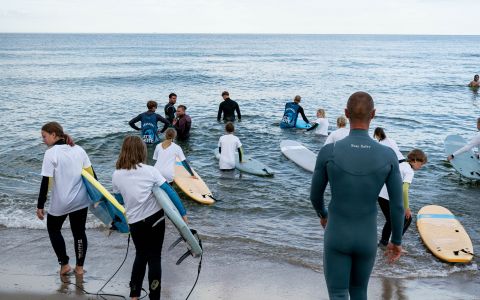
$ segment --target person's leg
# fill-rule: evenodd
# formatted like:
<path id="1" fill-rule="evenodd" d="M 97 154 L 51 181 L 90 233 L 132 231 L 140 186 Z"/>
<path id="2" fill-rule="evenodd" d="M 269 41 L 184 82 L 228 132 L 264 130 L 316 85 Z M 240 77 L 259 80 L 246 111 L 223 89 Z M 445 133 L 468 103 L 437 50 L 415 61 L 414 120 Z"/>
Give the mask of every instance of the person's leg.
<path id="1" fill-rule="evenodd" d="M 76 256 L 76 265 L 75 272 L 79 274 L 83 274 L 83 267 L 87 250 L 88 243 L 85 231 L 85 225 L 88 211 L 88 207 L 87 207 L 71 213 L 70 212 L 69 217 L 71 229 L 74 240 L 74 245 Z"/>
<path id="2" fill-rule="evenodd" d="M 375 242 L 371 243 L 365 243 L 364 248 L 360 254 L 355 254 L 352 259 L 352 263 L 349 292 L 351 300 L 367 300 L 367 292 L 369 279 L 375 262 L 376 254 L 377 247 L 375 246 Z M 370 244 L 374 247 L 368 245 Z"/>
<path id="3" fill-rule="evenodd" d="M 148 264 L 149 294 L 151 300 L 156 300 L 160 299 L 161 293 L 161 255 L 164 238 L 165 228 L 165 220 L 158 221 L 164 216 L 163 209 L 147 220 L 147 224 L 151 226 L 151 237 L 148 242 L 150 242 L 148 246 L 149 250 Z"/>
<path id="4" fill-rule="evenodd" d="M 390 239 L 391 233 L 391 227 L 390 212 L 389 201 L 383 198 L 379 197 L 378 199 L 378 203 L 386 220 L 386 221 L 382 230 L 382 234 L 381 236 L 380 243 L 385 246 L 387 245 Z"/>
<path id="5" fill-rule="evenodd" d="M 130 297 L 139 297 L 141 293 L 142 288 L 142 284 L 144 277 L 146 269 L 148 254 L 147 250 L 148 240 L 151 237 L 145 232 L 146 230 L 145 222 L 143 220 L 135 223 L 130 224 L 130 233 L 134 244 L 136 249 L 135 259 L 133 264 L 131 276 L 130 287 Z"/>
<path id="6" fill-rule="evenodd" d="M 324 249 L 324 272 L 328 290 L 330 300 L 348 300 L 349 298 L 350 273 L 351 271 L 351 258 L 350 256 L 335 249 L 335 248 L 325 244 Z"/>
<path id="7" fill-rule="evenodd" d="M 61 266 L 60 273 L 62 275 L 68 273 L 71 269 L 69 265 L 69 257 L 67 256 L 64 238 L 61 233 L 61 229 L 64 222 L 67 216 L 68 215 L 58 216 L 54 216 L 47 213 L 47 229 L 52 246 L 56 254 L 58 261 Z"/>

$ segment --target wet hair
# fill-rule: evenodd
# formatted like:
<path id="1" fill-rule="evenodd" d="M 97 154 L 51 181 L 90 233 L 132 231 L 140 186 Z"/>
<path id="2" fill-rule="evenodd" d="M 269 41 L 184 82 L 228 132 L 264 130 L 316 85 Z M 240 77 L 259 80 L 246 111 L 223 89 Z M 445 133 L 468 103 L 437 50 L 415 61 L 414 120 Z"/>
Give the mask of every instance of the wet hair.
<path id="1" fill-rule="evenodd" d="M 300 95 L 296 95 L 294 98 L 294 102 L 300 102 L 301 98 L 301 96 Z"/>
<path id="2" fill-rule="evenodd" d="M 223 91 L 221 95 L 222 97 L 225 96 L 229 96 L 229 92 L 227 91 Z"/>
<path id="3" fill-rule="evenodd" d="M 349 113 L 349 118 L 353 120 L 364 121 L 370 120 L 371 113 L 374 109 L 374 103 L 373 98 L 369 94 L 365 92 L 360 91 L 352 94 L 349 98 L 347 102 L 347 110 Z"/>
<path id="4" fill-rule="evenodd" d="M 73 140 L 68 134 L 64 133 L 63 127 L 57 122 L 48 122 L 42 126 L 41 130 L 50 134 L 54 134 L 61 139 L 65 140 L 65 143 L 73 147 L 75 144 Z"/>
<path id="5" fill-rule="evenodd" d="M 157 102 L 152 100 L 151 100 L 147 102 L 147 107 L 149 110 L 153 108 L 157 108 L 158 106 Z"/>
<path id="6" fill-rule="evenodd" d="M 175 96 L 176 97 L 178 96 L 174 93 L 170 93 L 169 95 L 169 99 L 170 99 Z"/>
<path id="7" fill-rule="evenodd" d="M 141 138 L 137 136 L 130 135 L 125 137 L 122 146 L 121 150 L 116 163 L 116 170 L 123 169 L 129 170 L 132 169 L 136 169 L 140 163 L 146 163 L 147 153 L 147 149 L 145 144 Z"/>
<path id="8" fill-rule="evenodd" d="M 337 127 L 346 127 L 347 121 L 347 119 L 343 116 L 339 116 L 337 119 Z"/>
<path id="9" fill-rule="evenodd" d="M 176 108 L 182 108 L 185 112 L 187 108 L 185 105 L 184 105 L 180 105 Z"/>
<path id="10" fill-rule="evenodd" d="M 480 123 L 480 117 L 478 118 L 477 119 L 477 123 Z"/>
<path id="11" fill-rule="evenodd" d="M 381 127 L 376 127 L 374 131 L 373 137 L 375 138 L 378 137 L 380 142 L 386 138 L 386 135 L 383 128 Z"/>
<path id="12" fill-rule="evenodd" d="M 176 137 L 177 133 L 175 129 L 173 128 L 168 128 L 165 132 L 165 138 L 168 139 L 172 139 L 172 140 Z"/>
<path id="13" fill-rule="evenodd" d="M 231 133 L 233 133 L 235 128 L 234 129 L 234 124 L 231 122 L 227 122 L 225 126 L 225 128 L 226 132 Z"/>
<path id="14" fill-rule="evenodd" d="M 475 75 L 474 76 L 474 80 L 479 78 L 479 75 L 477 74 Z"/>
<path id="15" fill-rule="evenodd" d="M 323 109 L 318 109 L 317 112 L 318 113 L 324 118 L 325 118 L 326 114 L 325 110 Z"/>
<path id="16" fill-rule="evenodd" d="M 427 157 L 427 156 L 422 150 L 418 149 L 413 149 L 413 150 L 409 152 L 407 156 L 407 160 L 410 162 L 416 162 L 414 161 L 422 162 L 422 164 L 426 164 L 428 160 Z"/>

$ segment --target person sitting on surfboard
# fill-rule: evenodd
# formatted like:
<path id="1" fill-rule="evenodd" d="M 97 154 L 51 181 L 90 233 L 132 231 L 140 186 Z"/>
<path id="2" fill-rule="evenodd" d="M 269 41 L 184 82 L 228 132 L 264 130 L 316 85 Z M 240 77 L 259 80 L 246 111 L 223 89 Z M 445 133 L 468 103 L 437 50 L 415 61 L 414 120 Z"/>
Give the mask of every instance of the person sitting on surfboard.
<path id="1" fill-rule="evenodd" d="M 178 195 L 155 167 L 146 164 L 147 152 L 146 145 L 139 136 L 126 136 L 116 163 L 116 169 L 112 176 L 112 187 L 116 197 L 120 198 L 124 203 L 132 239 L 136 249 L 135 258 L 132 269 L 130 285 L 130 297 L 137 300 L 140 296 L 147 263 L 149 270 L 148 274 L 150 299 L 160 299 L 161 289 L 161 255 L 164 238 L 165 226 L 164 211 L 159 205 L 151 189 L 156 185 L 166 192 L 183 218 L 187 223 L 186 211 Z"/>
<path id="2" fill-rule="evenodd" d="M 347 120 L 344 116 L 341 116 L 337 118 L 337 129 L 329 134 L 324 144 L 325 145 L 332 143 L 334 143 L 344 138 L 349 135 L 349 129 L 346 128 Z"/>
<path id="3" fill-rule="evenodd" d="M 301 96 L 297 95 L 294 98 L 293 102 L 286 103 L 283 117 L 280 123 L 280 127 L 283 128 L 293 128 L 297 125 L 296 124 L 299 112 L 304 120 L 308 125 L 309 121 L 305 115 L 303 108 L 298 104 L 301 102 Z"/>
<path id="4" fill-rule="evenodd" d="M 173 140 L 176 135 L 176 130 L 173 128 L 168 128 L 165 133 L 165 140 L 161 143 L 157 145 L 154 151 L 153 158 L 156 162 L 154 166 L 160 173 L 164 176 L 168 183 L 172 183 L 174 179 L 174 171 L 177 158 L 181 161 L 182 164 L 192 177 L 196 178 L 193 173 L 193 172 L 186 159 L 181 147 L 174 143 Z"/>
<path id="5" fill-rule="evenodd" d="M 43 220 L 45 216 L 44 206 L 46 201 L 49 188 L 49 183 L 52 184 L 50 202 L 47 215 L 47 228 L 51 243 L 57 256 L 60 267 L 60 275 L 65 275 L 71 271 L 64 241 L 61 231 L 64 222 L 68 215 L 74 240 L 74 245 L 76 256 L 75 274 L 84 274 L 83 267 L 87 249 L 87 237 L 85 231 L 85 227 L 88 209 L 90 202 L 86 188 L 82 181 L 81 171 L 85 169 L 96 178 L 88 156 L 82 147 L 75 145 L 70 136 L 64 133 L 62 126 L 56 122 L 49 122 L 42 126 L 41 133 L 44 143 L 49 147 L 44 156 L 41 174 L 43 176 L 39 193 L 36 214 L 39 219 Z"/>
<path id="6" fill-rule="evenodd" d="M 176 111 L 176 117 L 173 121 L 172 125 L 173 125 L 177 132 L 177 140 L 186 140 L 190 137 L 189 131 L 190 133 L 191 125 L 192 121 L 190 116 L 186 114 L 186 109 L 187 109 L 185 105 L 179 105 Z"/>
<path id="7" fill-rule="evenodd" d="M 471 87 L 480 87 L 479 75 L 477 73 L 475 76 L 474 74 L 474 78 L 473 81 L 470 82 L 468 86 Z"/>
<path id="8" fill-rule="evenodd" d="M 447 157 L 448 161 L 450 161 L 456 157 L 458 155 L 471 150 L 472 148 L 476 147 L 480 147 L 480 132 L 478 133 L 472 138 L 468 144 L 461 148 L 457 150 L 452 154 Z M 480 131 L 480 117 L 478 118 L 477 119 L 477 129 Z M 477 153 L 477 159 L 480 159 L 480 153 Z"/>
<path id="9" fill-rule="evenodd" d="M 404 235 L 411 223 L 412 219 L 411 210 L 409 206 L 409 189 L 414 177 L 414 171 L 418 170 L 427 163 L 427 156 L 422 150 L 414 149 L 408 153 L 407 160 L 404 159 L 400 162 L 399 167 L 403 184 L 403 189 L 402 193 L 403 197 L 403 202 L 405 213 L 402 235 Z M 385 185 L 384 185 L 378 197 L 378 203 L 385 217 L 386 221 L 383 227 L 380 241 L 378 246 L 383 247 L 387 246 L 389 240 L 391 235 L 391 226 L 389 196 Z"/>
<path id="10" fill-rule="evenodd" d="M 129 125 L 136 130 L 141 130 L 141 136 L 145 143 L 150 144 L 154 144 L 159 142 L 158 129 L 157 121 L 164 123 L 164 128 L 159 132 L 163 133 L 167 129 L 170 124 L 170 122 L 160 115 L 155 112 L 158 106 L 156 101 L 150 100 L 147 104 L 148 111 L 140 114 L 136 117 L 129 121 Z M 140 121 L 141 123 L 141 129 L 134 124 Z"/>
<path id="11" fill-rule="evenodd" d="M 220 103 L 217 116 L 217 121 L 220 121 L 223 113 L 223 121 L 227 122 L 231 122 L 235 121 L 235 114 L 233 113 L 237 112 L 238 120 L 241 121 L 241 115 L 239 106 L 237 102 L 230 99 L 228 91 L 223 91 L 221 95 L 224 101 Z"/>
<path id="12" fill-rule="evenodd" d="M 243 150 L 242 145 L 238 137 L 234 136 L 234 126 L 232 122 L 228 122 L 225 127 L 226 134 L 220 137 L 218 144 L 220 156 L 219 162 L 219 166 L 220 170 L 231 170 L 235 169 L 235 152 L 238 150 L 239 162 L 243 162 Z"/>
<path id="13" fill-rule="evenodd" d="M 324 109 L 318 109 L 316 114 L 317 118 L 313 123 L 312 127 L 309 128 L 305 131 L 308 131 L 315 130 L 315 134 L 320 135 L 326 136 L 328 135 L 328 131 L 329 123 L 327 118 L 326 117 L 326 113 Z"/>

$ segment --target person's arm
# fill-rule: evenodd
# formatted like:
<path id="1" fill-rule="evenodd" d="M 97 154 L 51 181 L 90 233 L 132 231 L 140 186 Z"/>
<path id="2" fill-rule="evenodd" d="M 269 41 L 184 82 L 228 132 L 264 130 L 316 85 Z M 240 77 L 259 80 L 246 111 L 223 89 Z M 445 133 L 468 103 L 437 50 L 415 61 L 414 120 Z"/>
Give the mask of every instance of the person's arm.
<path id="1" fill-rule="evenodd" d="M 170 122 L 166 119 L 160 115 L 158 114 L 156 114 L 157 120 L 158 121 L 162 122 L 164 125 L 164 126 L 160 132 L 162 133 L 167 130 L 170 124 Z"/>
<path id="2" fill-rule="evenodd" d="M 238 149 L 237 147 L 239 156 L 239 162 L 242 163 L 243 161 L 243 155 L 244 157 L 243 152 L 243 148 L 241 145 Z"/>
<path id="3" fill-rule="evenodd" d="M 141 114 L 138 115 L 138 116 L 129 121 L 129 125 L 134 129 L 138 131 L 138 130 L 142 130 L 140 128 L 135 125 L 135 123 L 139 122 L 140 120 L 141 122 Z"/>
<path id="4" fill-rule="evenodd" d="M 191 168 L 189 164 L 186 159 L 182 160 L 181 162 L 184 167 L 189 173 L 192 177 L 195 176 L 192 169 Z"/>
<path id="5" fill-rule="evenodd" d="M 44 209 L 44 206 L 46 202 L 49 188 L 50 182 L 50 178 L 53 178 L 51 177 L 43 176 L 42 179 L 40 187 L 40 189 L 37 202 L 37 209 Z"/>
<path id="6" fill-rule="evenodd" d="M 328 181 L 328 175 L 326 165 L 326 159 L 328 155 L 329 147 L 323 147 L 317 157 L 316 164 L 313 175 L 312 180 L 310 195 L 310 199 L 313 206 L 317 214 L 321 218 L 322 226 L 326 225 L 326 220 L 328 217 L 328 212 L 325 206 L 324 194 Z"/>
<path id="7" fill-rule="evenodd" d="M 452 157 L 453 158 L 458 155 L 471 150 L 472 148 L 476 146 L 480 146 L 480 133 L 473 138 L 472 139 L 468 144 L 461 148 L 457 150 L 451 155 Z"/>
<path id="8" fill-rule="evenodd" d="M 236 103 L 236 107 L 235 108 L 239 121 L 241 120 L 241 114 L 240 109 L 238 103 Z"/>
<path id="9" fill-rule="evenodd" d="M 218 112 L 217 115 L 217 121 L 220 121 L 221 120 L 222 110 L 223 112 L 222 105 L 223 104 L 222 102 L 219 106 Z"/>
<path id="10" fill-rule="evenodd" d="M 403 182 L 402 189 L 403 200 L 403 204 L 405 212 L 405 216 L 408 218 L 411 218 L 411 212 L 409 206 L 409 189 L 410 183 L 406 182 Z"/>
<path id="11" fill-rule="evenodd" d="M 391 169 L 389 174 L 386 179 L 386 185 L 389 197 L 390 203 L 390 210 L 392 233 L 391 242 L 395 245 L 400 246 L 402 241 L 402 235 L 404 219 L 404 209 L 402 191 L 402 180 L 401 175 L 399 169 L 399 165 L 397 161 L 396 155 L 392 155 L 394 156 L 394 160 L 391 164 Z"/>
<path id="12" fill-rule="evenodd" d="M 309 123 L 308 119 L 307 118 L 305 115 L 303 108 L 304 107 L 299 106 L 299 110 L 298 111 L 301 115 L 303 120 L 307 123 Z"/>
<path id="13" fill-rule="evenodd" d="M 313 123 L 315 124 L 310 127 L 311 128 L 306 129 L 306 131 L 310 131 L 313 130 L 319 126 L 319 124 L 317 123 Z"/>
<path id="14" fill-rule="evenodd" d="M 171 200 L 178 210 L 181 216 L 184 217 L 186 214 L 186 210 L 183 205 L 178 195 L 172 187 L 166 182 L 164 182 L 160 187 L 161 189 L 165 191 Z"/>

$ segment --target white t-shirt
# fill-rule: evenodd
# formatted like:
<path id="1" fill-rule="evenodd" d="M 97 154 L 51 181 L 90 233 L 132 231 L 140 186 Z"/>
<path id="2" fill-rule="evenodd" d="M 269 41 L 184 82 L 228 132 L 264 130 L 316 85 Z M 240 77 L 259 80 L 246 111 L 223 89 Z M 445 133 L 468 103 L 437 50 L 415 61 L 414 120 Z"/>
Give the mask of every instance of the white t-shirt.
<path id="1" fill-rule="evenodd" d="M 476 147 L 480 147 L 480 133 L 477 134 L 477 135 L 472 138 L 468 144 L 454 152 L 453 155 L 455 156 L 471 150 L 472 148 Z"/>
<path id="2" fill-rule="evenodd" d="M 392 149 L 393 149 L 396 155 L 398 160 L 402 160 L 406 158 L 403 155 L 400 151 L 395 141 L 386 137 L 388 138 L 382 139 L 384 140 L 379 141 L 379 143 L 391 148 Z"/>
<path id="3" fill-rule="evenodd" d="M 126 169 L 115 170 L 112 176 L 112 185 L 114 193 L 119 193 L 122 195 L 125 205 L 126 214 L 129 224 L 135 223 L 144 219 L 152 215 L 161 209 L 156 200 L 152 192 L 152 189 L 155 184 L 159 186 L 166 182 L 165 178 L 160 173 L 157 169 L 152 166 L 141 164 L 135 169 L 126 170 Z"/>
<path id="4" fill-rule="evenodd" d="M 329 124 L 328 119 L 324 118 L 317 118 L 319 119 L 315 120 L 315 124 L 316 122 L 318 125 L 315 130 L 315 134 L 327 136 L 328 134 L 328 130 Z"/>
<path id="5" fill-rule="evenodd" d="M 158 144 L 155 149 L 153 156 L 153 159 L 156 160 L 154 167 L 160 171 L 161 175 L 165 178 L 168 183 L 172 182 L 174 178 L 174 174 L 176 159 L 177 157 L 181 161 L 185 160 L 185 156 L 180 146 L 172 142 L 170 146 L 165 149 L 162 147 L 162 143 Z"/>
<path id="6" fill-rule="evenodd" d="M 242 145 L 238 137 L 232 134 L 227 134 L 220 137 L 218 144 L 218 146 L 221 150 L 219 162 L 219 169 L 234 169 L 236 160 L 235 158 L 237 154 L 237 149 L 241 147 Z"/>
<path id="7" fill-rule="evenodd" d="M 332 143 L 334 143 L 340 140 L 341 140 L 349 135 L 350 130 L 344 127 L 340 128 L 339 128 L 332 132 L 330 134 L 327 138 L 324 144 L 325 145 Z"/>
<path id="8" fill-rule="evenodd" d="M 411 184 L 413 180 L 414 176 L 414 172 L 409 163 L 407 162 L 403 162 L 399 164 L 400 173 L 402 178 L 402 182 Z M 383 185 L 382 189 L 380 192 L 379 197 L 381 197 L 389 201 L 389 197 L 386 185 Z"/>
<path id="9" fill-rule="evenodd" d="M 87 207 L 90 203 L 85 185 L 83 183 L 81 173 L 83 168 L 87 168 L 92 165 L 84 149 L 77 145 L 73 146 L 65 145 L 54 145 L 45 152 L 42 168 L 41 175 L 53 178 L 53 185 L 51 193 L 51 201 L 48 209 L 48 213 L 54 216 L 61 216 Z"/>

